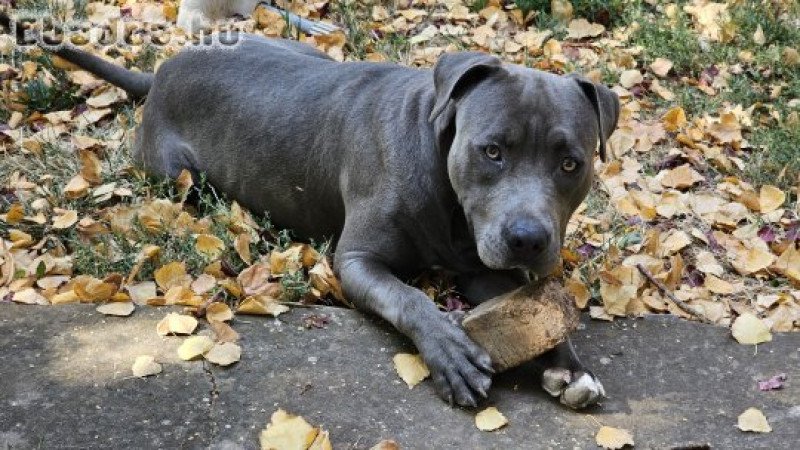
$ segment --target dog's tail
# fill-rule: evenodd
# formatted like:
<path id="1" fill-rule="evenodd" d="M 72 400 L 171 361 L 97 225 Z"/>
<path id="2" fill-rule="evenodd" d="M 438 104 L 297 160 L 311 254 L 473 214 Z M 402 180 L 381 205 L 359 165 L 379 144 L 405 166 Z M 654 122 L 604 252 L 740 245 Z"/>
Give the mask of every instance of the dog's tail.
<path id="1" fill-rule="evenodd" d="M 153 83 L 154 73 L 147 73 L 135 72 L 109 62 L 99 57 L 66 44 L 62 44 L 50 52 L 106 81 L 125 90 L 132 100 L 139 100 L 146 97 Z M 8 30 L 15 29 L 18 42 L 24 42 L 25 32 L 21 24 L 17 23 L 6 12 L 0 12 L 0 26 Z"/>

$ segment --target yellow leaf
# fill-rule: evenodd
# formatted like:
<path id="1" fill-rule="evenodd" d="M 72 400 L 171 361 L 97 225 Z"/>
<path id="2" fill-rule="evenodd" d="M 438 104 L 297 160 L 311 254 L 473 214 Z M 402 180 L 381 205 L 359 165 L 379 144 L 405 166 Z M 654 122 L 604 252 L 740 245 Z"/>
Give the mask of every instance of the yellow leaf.
<path id="1" fill-rule="evenodd" d="M 234 240 L 234 248 L 237 253 L 245 264 L 250 265 L 252 262 L 252 258 L 250 249 L 251 237 L 249 233 L 245 232 L 238 234 Z"/>
<path id="2" fill-rule="evenodd" d="M 730 283 L 715 276 L 707 273 L 704 283 L 704 287 L 711 292 L 724 295 L 728 294 L 732 294 L 734 291 L 734 286 Z"/>
<path id="3" fill-rule="evenodd" d="M 495 407 L 489 407 L 476 414 L 475 419 L 475 424 L 478 429 L 482 431 L 494 431 L 508 424 L 507 418 Z"/>
<path id="4" fill-rule="evenodd" d="M 75 224 L 78 220 L 78 212 L 74 210 L 65 210 L 61 215 L 53 217 L 53 228 L 58 229 L 65 229 L 69 228 Z"/>
<path id="5" fill-rule="evenodd" d="M 796 286 L 800 285 L 800 251 L 798 251 L 796 244 L 791 244 L 782 253 L 775 263 L 775 270 L 784 275 Z"/>
<path id="6" fill-rule="evenodd" d="M 737 252 L 736 257 L 731 264 L 741 275 L 748 275 L 767 268 L 775 260 L 775 256 L 771 253 L 758 247 L 754 247 L 749 249 L 742 249 Z"/>
<path id="7" fill-rule="evenodd" d="M 239 340 L 239 334 L 232 328 L 227 323 L 211 320 L 209 322 L 210 327 L 213 331 L 215 336 L 215 340 L 220 343 L 229 342 L 235 342 Z"/>
<path id="8" fill-rule="evenodd" d="M 568 33 L 568 38 L 578 40 L 590 37 L 594 37 L 598 36 L 604 32 L 605 28 L 603 25 L 589 22 L 585 19 L 579 18 L 570 21 L 567 29 Z"/>
<path id="9" fill-rule="evenodd" d="M 215 344 L 204 356 L 205 359 L 214 364 L 222 366 L 228 366 L 240 360 L 241 354 L 241 347 L 234 343 L 227 342 L 225 343 Z"/>
<path id="10" fill-rule="evenodd" d="M 643 83 L 643 77 L 639 70 L 634 69 L 632 70 L 627 70 L 622 72 L 620 76 L 620 85 L 627 89 L 629 89 L 638 84 Z"/>
<path id="11" fill-rule="evenodd" d="M 269 267 L 261 263 L 256 263 L 242 271 L 237 278 L 237 280 L 241 286 L 245 295 L 249 296 L 265 294 L 276 294 L 276 288 L 279 288 L 279 284 L 270 282 L 269 279 L 271 274 Z"/>
<path id="12" fill-rule="evenodd" d="M 177 305 L 197 307 L 205 303 L 203 297 L 195 294 L 193 290 L 188 287 L 182 286 L 174 286 L 168 290 L 164 296 L 165 305 Z"/>
<path id="13" fill-rule="evenodd" d="M 259 437 L 260 445 L 262 450 L 304 450 L 310 448 L 320 430 L 311 426 L 304 418 L 290 414 L 279 408 L 271 417 L 271 421 L 261 433 Z"/>
<path id="14" fill-rule="evenodd" d="M 196 245 L 195 247 L 198 252 L 212 259 L 219 257 L 225 247 L 224 242 L 219 238 L 213 235 L 207 234 L 201 234 L 196 237 Z"/>
<path id="15" fill-rule="evenodd" d="M 88 182 L 80 175 L 77 175 L 71 179 L 64 188 L 64 194 L 66 198 L 71 199 L 77 199 L 82 197 L 86 195 L 90 186 Z"/>
<path id="16" fill-rule="evenodd" d="M 185 361 L 195 360 L 204 357 L 202 356 L 214 347 L 214 342 L 207 336 L 191 336 L 182 343 L 177 350 L 179 358 Z"/>
<path id="17" fill-rule="evenodd" d="M 280 304 L 276 299 L 263 295 L 246 297 L 239 306 L 236 312 L 240 314 L 261 315 L 270 315 L 276 317 L 285 312 L 290 311 L 288 306 Z"/>
<path id="18" fill-rule="evenodd" d="M 595 438 L 597 445 L 606 449 L 614 450 L 623 448 L 627 445 L 634 446 L 634 442 L 631 434 L 628 430 L 606 426 L 602 426 L 598 431 Z"/>
<path id="19" fill-rule="evenodd" d="M 672 169 L 663 170 L 659 175 L 663 174 L 660 181 L 663 187 L 678 189 L 685 189 L 691 187 L 696 183 L 705 180 L 702 176 L 687 163 Z"/>
<path id="20" fill-rule="evenodd" d="M 13 225 L 19 222 L 23 219 L 25 215 L 25 211 L 23 206 L 19 203 L 13 203 L 5 215 L 4 221 L 8 223 Z"/>
<path id="21" fill-rule="evenodd" d="M 181 202 L 185 201 L 194 183 L 193 182 L 191 174 L 187 169 L 183 169 L 178 176 L 175 181 L 178 192 Z"/>
<path id="22" fill-rule="evenodd" d="M 776 210 L 782 206 L 785 201 L 786 197 L 785 193 L 780 189 L 771 185 L 766 185 L 761 187 L 759 198 L 760 213 L 768 213 Z"/>
<path id="23" fill-rule="evenodd" d="M 411 389 L 429 376 L 430 374 L 429 370 L 419 354 L 398 353 L 394 356 L 393 360 L 396 371 L 400 377 L 408 386 Z"/>
<path id="24" fill-rule="evenodd" d="M 128 302 L 112 302 L 97 307 L 96 311 L 106 315 L 119 316 L 123 317 L 131 315 L 135 309 L 134 303 Z"/>
<path id="25" fill-rule="evenodd" d="M 678 106 L 671 109 L 665 113 L 662 117 L 662 122 L 664 127 L 666 131 L 673 132 L 677 131 L 683 127 L 687 124 L 687 120 L 685 112 L 682 108 Z"/>
<path id="26" fill-rule="evenodd" d="M 712 124 L 708 129 L 708 134 L 710 135 L 722 143 L 729 143 L 740 142 L 742 139 L 741 130 L 741 126 L 736 116 L 733 112 L 726 112 L 720 116 L 719 121 Z"/>
<path id="27" fill-rule="evenodd" d="M 147 300 L 157 297 L 156 284 L 152 280 L 131 285 L 127 285 L 125 288 L 134 303 L 139 304 L 146 304 Z"/>
<path id="28" fill-rule="evenodd" d="M 324 430 L 319 430 L 318 434 L 312 443 L 307 450 L 332 450 L 333 448 L 330 440 L 328 431 Z"/>
<path id="29" fill-rule="evenodd" d="M 737 427 L 741 430 L 747 432 L 770 433 L 772 429 L 762 411 L 756 408 L 749 408 L 738 417 Z"/>
<path id="30" fill-rule="evenodd" d="M 182 334 L 187 335 L 193 333 L 199 323 L 194 317 L 170 312 L 157 325 L 156 330 L 159 335 L 164 336 L 171 334 Z"/>
<path id="31" fill-rule="evenodd" d="M 763 30 L 761 24 L 758 24 L 756 31 L 754 32 L 753 39 L 754 43 L 758 45 L 764 45 L 766 42 L 766 38 Z"/>
<path id="32" fill-rule="evenodd" d="M 171 287 L 178 286 L 189 286 L 191 283 L 191 277 L 186 274 L 185 264 L 182 262 L 171 262 L 161 267 L 154 272 L 154 277 L 157 284 L 164 292 L 168 291 Z"/>
<path id="33" fill-rule="evenodd" d="M 109 300 L 118 290 L 118 286 L 114 284 L 105 282 L 101 280 L 89 277 L 76 282 L 73 288 L 75 292 L 82 302 L 100 302 Z"/>
<path id="34" fill-rule="evenodd" d="M 13 249 L 22 248 L 26 248 L 33 244 L 33 239 L 31 235 L 16 229 L 10 229 L 9 232 L 9 237 L 12 243 L 11 248 Z"/>
<path id="35" fill-rule="evenodd" d="M 147 355 L 142 355 L 137 357 L 132 367 L 133 375 L 137 377 L 145 377 L 157 374 L 162 372 L 162 365 L 154 361 L 154 357 Z"/>
<path id="36" fill-rule="evenodd" d="M 233 313 L 228 305 L 222 302 L 213 302 L 207 306 L 206 311 L 206 316 L 207 320 L 212 321 L 217 321 L 224 322 L 233 319 Z"/>
<path id="37" fill-rule="evenodd" d="M 656 58 L 653 63 L 649 66 L 653 73 L 662 78 L 667 76 L 667 75 L 673 66 L 673 62 L 667 59 L 661 58 Z"/>
<path id="38" fill-rule="evenodd" d="M 772 336 L 768 327 L 762 320 L 750 313 L 745 313 L 736 318 L 731 327 L 732 335 L 739 343 L 749 345 L 754 345 L 772 340 Z"/>

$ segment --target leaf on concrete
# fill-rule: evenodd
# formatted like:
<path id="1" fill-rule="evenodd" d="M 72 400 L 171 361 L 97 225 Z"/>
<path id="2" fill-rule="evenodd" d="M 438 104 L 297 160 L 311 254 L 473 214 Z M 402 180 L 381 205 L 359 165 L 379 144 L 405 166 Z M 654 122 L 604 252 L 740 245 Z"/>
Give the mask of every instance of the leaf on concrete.
<path id="1" fill-rule="evenodd" d="M 156 362 L 153 356 L 146 355 L 142 355 L 137 357 L 132 367 L 133 375 L 137 377 L 145 377 L 158 374 L 162 372 L 162 365 Z"/>
<path id="2" fill-rule="evenodd" d="M 761 319 L 750 313 L 745 313 L 736 318 L 731 327 L 732 335 L 740 344 L 753 345 L 773 340 L 768 326 Z"/>
<path id="3" fill-rule="evenodd" d="M 737 427 L 742 431 L 748 432 L 767 433 L 771 432 L 772 429 L 762 411 L 756 408 L 750 407 L 738 417 Z"/>
<path id="4" fill-rule="evenodd" d="M 174 313 L 171 312 L 157 324 L 157 333 L 162 336 L 165 336 L 169 334 L 180 334 L 187 335 L 193 333 L 198 324 L 198 320 L 191 316 Z"/>
<path id="5" fill-rule="evenodd" d="M 97 307 L 96 311 L 106 315 L 119 316 L 130 316 L 134 312 L 135 308 L 134 304 L 131 302 L 111 302 Z"/>
<path id="6" fill-rule="evenodd" d="M 634 446 L 634 441 L 632 435 L 628 430 L 606 426 L 602 426 L 598 431 L 595 438 L 597 445 L 605 449 L 614 450 L 623 448 L 626 446 Z"/>
<path id="7" fill-rule="evenodd" d="M 184 340 L 177 350 L 179 358 L 183 360 L 188 361 L 202 358 L 204 354 L 210 351 L 215 345 L 212 339 L 207 336 L 192 336 Z"/>
<path id="8" fill-rule="evenodd" d="M 246 297 L 239 306 L 236 312 L 240 314 L 263 315 L 270 315 L 276 317 L 285 312 L 289 311 L 289 307 L 279 303 L 276 299 L 263 295 Z"/>
<path id="9" fill-rule="evenodd" d="M 400 447 L 395 440 L 383 440 L 369 449 L 371 450 L 400 450 Z"/>
<path id="10" fill-rule="evenodd" d="M 229 325 L 223 322 L 213 320 L 209 320 L 209 325 L 214 333 L 214 337 L 216 341 L 220 343 L 229 342 L 234 342 L 238 341 L 240 337 L 238 333 Z"/>
<path id="11" fill-rule="evenodd" d="M 228 366 L 240 360 L 241 354 L 241 347 L 235 343 L 228 342 L 215 344 L 208 352 L 203 355 L 205 359 L 214 364 L 222 366 Z"/>
<path id="12" fill-rule="evenodd" d="M 495 407 L 489 407 L 476 414 L 475 419 L 475 424 L 478 429 L 482 431 L 494 431 L 508 424 L 507 418 Z"/>
<path id="13" fill-rule="evenodd" d="M 411 389 L 429 376 L 430 372 L 427 366 L 419 354 L 398 353 L 394 356 L 393 360 L 396 371 L 400 377 L 408 386 Z"/>
<path id="14" fill-rule="evenodd" d="M 226 303 L 220 302 L 211 302 L 206 308 L 206 318 L 210 321 L 216 321 L 225 322 L 229 320 L 233 319 L 234 315 L 230 308 Z"/>
<path id="15" fill-rule="evenodd" d="M 259 437 L 261 450 L 283 450 L 308 449 L 314 442 L 320 430 L 310 425 L 303 417 L 290 414 L 282 409 L 278 409 L 271 417 L 271 421 L 261 433 Z"/>

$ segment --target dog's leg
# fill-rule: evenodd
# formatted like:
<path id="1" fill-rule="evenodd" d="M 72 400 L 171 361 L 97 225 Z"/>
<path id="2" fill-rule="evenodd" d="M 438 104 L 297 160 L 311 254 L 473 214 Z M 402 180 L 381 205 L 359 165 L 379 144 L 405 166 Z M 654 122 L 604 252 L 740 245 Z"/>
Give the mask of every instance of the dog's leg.
<path id="1" fill-rule="evenodd" d="M 586 369 L 578 357 L 569 338 L 549 352 L 539 358 L 539 362 L 545 367 L 542 377 L 542 388 L 553 396 L 559 398 L 562 404 L 575 409 L 584 408 L 595 404 L 606 395 L 602 384 L 592 372 Z"/>
<path id="2" fill-rule="evenodd" d="M 390 270 L 370 253 L 342 250 L 342 241 L 336 253 L 336 266 L 345 295 L 359 308 L 375 313 L 389 322 L 413 341 L 431 372 L 433 381 L 438 394 L 449 403 L 456 403 L 462 406 L 476 406 L 479 395 L 485 397 L 491 383 L 491 360 L 487 353 L 470 339 L 460 327 L 450 322 L 423 292 L 404 283 L 392 274 Z"/>

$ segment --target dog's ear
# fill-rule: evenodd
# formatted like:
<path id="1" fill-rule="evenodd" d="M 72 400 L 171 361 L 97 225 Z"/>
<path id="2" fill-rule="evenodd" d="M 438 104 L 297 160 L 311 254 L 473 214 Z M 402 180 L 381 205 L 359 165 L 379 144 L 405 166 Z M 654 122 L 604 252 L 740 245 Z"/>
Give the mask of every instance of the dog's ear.
<path id="1" fill-rule="evenodd" d="M 585 96 L 589 99 L 598 121 L 600 146 L 599 149 L 601 160 L 605 162 L 607 160 L 606 141 L 609 138 L 616 128 L 620 112 L 620 103 L 617 94 L 605 86 L 593 82 L 577 74 L 568 75 L 575 80 L 582 90 Z"/>
<path id="2" fill-rule="evenodd" d="M 445 110 L 452 100 L 456 100 L 460 96 L 470 87 L 474 85 L 502 66 L 499 59 L 488 54 L 477 52 L 458 52 L 443 54 L 437 62 L 434 69 L 435 103 L 429 118 L 431 123 Z"/>

